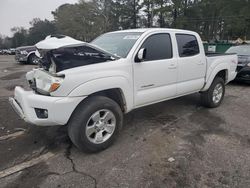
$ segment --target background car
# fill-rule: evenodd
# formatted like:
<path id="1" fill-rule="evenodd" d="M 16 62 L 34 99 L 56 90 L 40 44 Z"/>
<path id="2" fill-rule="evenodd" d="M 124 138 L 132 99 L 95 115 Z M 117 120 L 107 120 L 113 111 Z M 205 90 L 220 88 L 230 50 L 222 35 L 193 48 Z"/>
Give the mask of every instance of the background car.
<path id="1" fill-rule="evenodd" d="M 16 48 L 15 57 L 16 61 L 22 63 L 38 64 L 39 60 L 39 58 L 35 55 L 36 47 L 34 46 L 24 46 Z"/>
<path id="2" fill-rule="evenodd" d="M 3 49 L 2 52 L 3 55 L 9 55 L 10 54 L 10 50 L 8 49 Z"/>
<path id="3" fill-rule="evenodd" d="M 16 48 L 15 50 L 15 48 L 11 48 L 9 49 L 0 49 L 0 55 L 15 55 Z"/>
<path id="4" fill-rule="evenodd" d="M 241 45 L 239 46 L 234 46 L 230 48 L 225 52 L 228 53 L 237 53 L 238 57 L 238 62 L 237 71 L 238 73 L 236 77 L 236 80 L 249 82 L 250 84 L 250 45 Z"/>
<path id="5" fill-rule="evenodd" d="M 9 55 L 15 55 L 15 53 L 16 49 L 14 48 L 10 48 L 9 51 Z"/>

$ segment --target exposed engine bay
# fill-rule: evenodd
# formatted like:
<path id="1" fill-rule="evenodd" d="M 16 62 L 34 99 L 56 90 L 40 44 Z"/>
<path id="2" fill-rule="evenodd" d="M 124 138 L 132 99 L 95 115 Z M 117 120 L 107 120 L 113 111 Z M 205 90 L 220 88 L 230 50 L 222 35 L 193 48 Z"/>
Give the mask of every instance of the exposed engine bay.
<path id="1" fill-rule="evenodd" d="M 120 58 L 107 52 L 91 44 L 76 40 L 72 38 L 66 36 L 64 37 L 53 37 L 47 38 L 43 41 L 36 44 L 37 51 L 36 54 L 40 59 L 40 64 L 39 62 L 40 67 L 47 71 L 51 73 L 56 73 L 68 69 L 76 67 L 105 62 L 115 60 Z"/>

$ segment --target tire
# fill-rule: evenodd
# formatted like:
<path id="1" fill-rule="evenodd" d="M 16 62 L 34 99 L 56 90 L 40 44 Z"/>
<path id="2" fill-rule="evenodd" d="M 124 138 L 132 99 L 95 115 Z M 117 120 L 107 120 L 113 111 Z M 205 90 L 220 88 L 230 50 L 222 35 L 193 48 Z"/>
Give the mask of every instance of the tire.
<path id="1" fill-rule="evenodd" d="M 31 54 L 28 58 L 28 62 L 29 64 L 33 64 L 37 65 L 38 63 L 38 59 L 39 59 L 35 54 Z"/>
<path id="2" fill-rule="evenodd" d="M 210 108 L 215 108 L 219 106 L 222 102 L 224 98 L 225 90 L 225 81 L 220 77 L 216 77 L 212 83 L 210 87 L 207 91 L 201 93 L 201 101 L 203 106 Z M 217 94 L 215 90 L 219 90 L 217 92 Z M 221 90 L 220 88 L 221 86 Z"/>
<path id="3" fill-rule="evenodd" d="M 111 146 L 116 139 L 122 127 L 123 121 L 123 114 L 119 105 L 115 102 L 109 98 L 102 96 L 94 96 L 84 100 L 77 108 L 72 115 L 68 123 L 68 134 L 71 140 L 76 147 L 85 152 L 93 153 L 94 152 L 98 152 L 103 150 Z M 101 119 L 108 113 L 110 114 L 105 116 L 108 116 L 112 118 L 105 124 L 105 122 L 102 124 L 98 122 L 96 124 L 98 115 L 100 121 L 106 121 Z M 109 133 L 105 130 L 109 128 Z M 89 131 L 89 135 L 87 135 L 87 131 Z M 103 139 L 101 142 L 101 137 Z"/>

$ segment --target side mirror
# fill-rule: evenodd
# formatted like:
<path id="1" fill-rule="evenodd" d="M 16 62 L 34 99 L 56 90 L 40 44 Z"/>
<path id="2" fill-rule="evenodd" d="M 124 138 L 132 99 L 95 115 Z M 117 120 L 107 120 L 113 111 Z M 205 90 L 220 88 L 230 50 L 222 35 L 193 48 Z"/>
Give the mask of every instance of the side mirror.
<path id="1" fill-rule="evenodd" d="M 145 59 L 146 55 L 146 50 L 147 49 L 143 48 L 142 49 L 141 48 L 137 54 L 135 61 L 136 62 L 138 63 L 143 61 Z"/>

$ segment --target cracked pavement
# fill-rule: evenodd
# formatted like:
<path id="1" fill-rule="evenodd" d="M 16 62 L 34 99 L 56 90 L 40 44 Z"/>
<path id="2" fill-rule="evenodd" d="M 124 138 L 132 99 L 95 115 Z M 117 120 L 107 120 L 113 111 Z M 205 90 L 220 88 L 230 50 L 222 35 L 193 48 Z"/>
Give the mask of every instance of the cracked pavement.
<path id="1" fill-rule="evenodd" d="M 12 56 L 0 56 L 0 137 L 24 130 L 23 134 L 13 138 L 0 141 L 0 171 L 31 160 L 48 152 L 52 152 L 54 156 L 37 164 L 0 179 L 0 187 L 8 188 L 31 187 L 47 188 L 62 187 L 101 187 L 144 187 L 193 187 L 226 187 L 249 187 L 250 181 L 250 110 L 249 85 L 240 83 L 229 84 L 226 88 L 225 100 L 218 109 L 207 109 L 200 106 L 199 94 L 191 95 L 138 109 L 126 115 L 123 130 L 115 144 L 103 152 L 92 154 L 83 153 L 73 146 L 67 135 L 67 127 L 39 127 L 27 124 L 20 119 L 11 108 L 7 100 L 12 94 L 16 84 L 28 88 L 24 78 L 25 72 L 33 68 L 33 65 L 18 65 Z M 169 160 L 171 157 L 175 161 Z"/>

